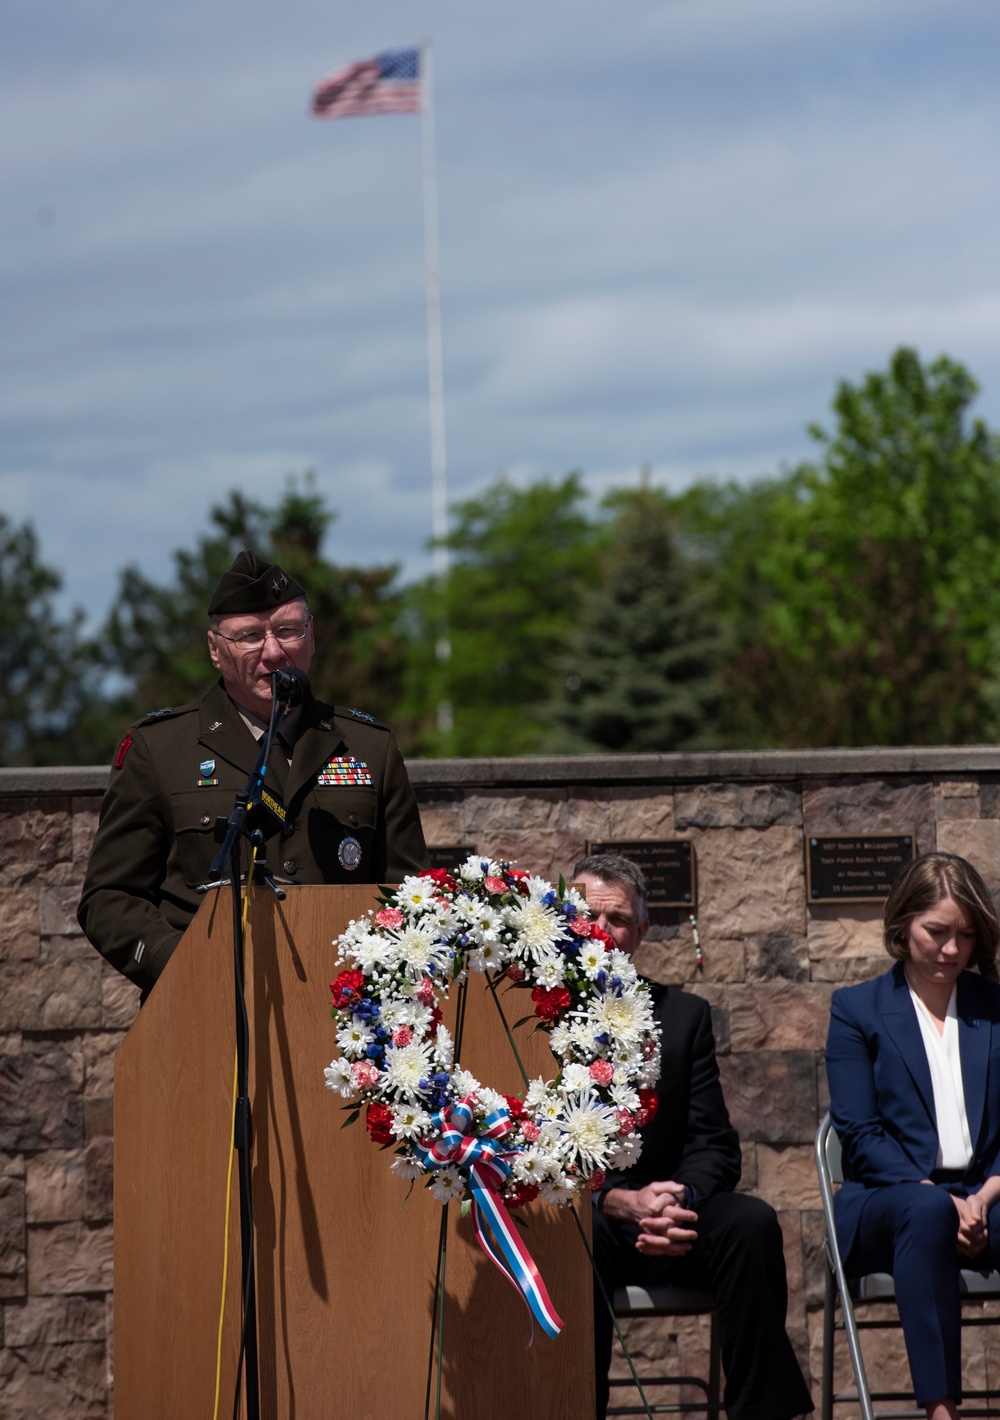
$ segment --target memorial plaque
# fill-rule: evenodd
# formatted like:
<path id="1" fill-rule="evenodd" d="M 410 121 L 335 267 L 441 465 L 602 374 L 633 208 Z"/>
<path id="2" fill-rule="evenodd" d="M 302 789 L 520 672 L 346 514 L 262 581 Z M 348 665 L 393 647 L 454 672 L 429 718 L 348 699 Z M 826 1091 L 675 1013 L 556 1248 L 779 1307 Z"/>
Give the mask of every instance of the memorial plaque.
<path id="1" fill-rule="evenodd" d="M 445 846 L 429 846 L 430 868 L 435 869 L 442 869 L 453 874 L 458 868 L 469 856 L 477 851 L 474 845 L 447 845 Z"/>
<path id="2" fill-rule="evenodd" d="M 896 876 L 915 856 L 915 836 L 911 835 L 874 835 L 810 837 L 807 842 L 807 901 L 811 904 L 880 902 L 886 897 Z"/>
<path id="3" fill-rule="evenodd" d="M 646 880 L 649 909 L 681 907 L 691 910 L 697 901 L 697 880 L 695 852 L 691 840 L 594 842 L 588 845 L 588 854 L 615 854 L 629 858 L 640 867 Z"/>

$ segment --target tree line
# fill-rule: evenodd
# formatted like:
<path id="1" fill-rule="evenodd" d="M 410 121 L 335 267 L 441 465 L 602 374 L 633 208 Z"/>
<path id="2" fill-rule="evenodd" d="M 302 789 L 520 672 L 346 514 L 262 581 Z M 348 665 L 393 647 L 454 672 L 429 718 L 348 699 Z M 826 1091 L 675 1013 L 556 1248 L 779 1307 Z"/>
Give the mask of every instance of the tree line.
<path id="1" fill-rule="evenodd" d="M 831 427 L 810 426 L 816 457 L 796 467 L 745 483 L 698 480 L 678 495 L 650 485 L 647 478 L 592 507 L 579 473 L 518 487 L 503 478 L 452 508 L 449 577 L 403 583 L 397 566 L 358 567 L 334 562 L 323 551 L 334 516 L 309 475 L 291 479 L 273 507 L 230 493 L 192 545 L 174 552 L 172 576 L 162 585 L 126 566 L 106 624 L 87 633 L 82 613 L 56 614 L 60 577 L 42 562 L 33 529 L 0 517 L 0 583 L 11 627 L 0 653 L 0 761 L 9 765 L 103 762 L 130 721 L 153 709 L 198 698 L 211 679 L 204 640 L 208 594 L 240 548 L 249 545 L 280 562 L 305 585 L 316 621 L 315 691 L 324 699 L 365 710 L 395 727 L 406 754 L 474 756 L 879 744 L 956 744 L 996 740 L 1000 731 L 1000 436 L 971 413 L 978 385 L 964 366 L 944 356 L 925 366 L 913 350 L 900 348 L 884 370 L 837 387 Z"/>

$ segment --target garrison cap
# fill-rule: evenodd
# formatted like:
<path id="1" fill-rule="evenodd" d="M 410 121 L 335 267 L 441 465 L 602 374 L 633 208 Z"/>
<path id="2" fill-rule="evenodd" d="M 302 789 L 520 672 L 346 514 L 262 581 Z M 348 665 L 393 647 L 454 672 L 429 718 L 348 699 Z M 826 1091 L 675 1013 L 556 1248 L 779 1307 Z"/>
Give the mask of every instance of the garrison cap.
<path id="1" fill-rule="evenodd" d="M 304 589 L 296 579 L 283 571 L 278 564 L 265 562 L 253 549 L 246 549 L 237 556 L 229 570 L 222 575 L 212 595 L 208 608 L 209 615 L 223 615 L 265 612 L 305 595 Z"/>

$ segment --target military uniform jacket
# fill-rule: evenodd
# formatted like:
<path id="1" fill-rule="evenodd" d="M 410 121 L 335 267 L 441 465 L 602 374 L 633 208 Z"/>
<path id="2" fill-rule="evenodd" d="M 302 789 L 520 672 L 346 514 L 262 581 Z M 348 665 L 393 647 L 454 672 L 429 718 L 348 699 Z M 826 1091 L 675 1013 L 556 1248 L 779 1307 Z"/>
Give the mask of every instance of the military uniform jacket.
<path id="1" fill-rule="evenodd" d="M 203 899 L 196 888 L 209 880 L 209 868 L 218 849 L 213 832 L 217 816 L 228 818 L 256 763 L 259 746 L 220 682 L 197 703 L 145 717 L 130 728 L 115 758 L 77 914 L 86 936 L 109 962 L 148 993 Z M 263 816 L 269 872 L 297 883 L 398 882 L 408 873 L 426 868 L 428 861 L 415 798 L 393 734 L 364 715 L 323 704 L 309 696 L 303 705 L 290 767 L 280 766 L 286 782 L 276 786 L 287 810 L 285 825 Z M 274 770 L 269 769 L 264 784 L 274 789 Z M 250 846 L 243 840 L 244 867 Z"/>

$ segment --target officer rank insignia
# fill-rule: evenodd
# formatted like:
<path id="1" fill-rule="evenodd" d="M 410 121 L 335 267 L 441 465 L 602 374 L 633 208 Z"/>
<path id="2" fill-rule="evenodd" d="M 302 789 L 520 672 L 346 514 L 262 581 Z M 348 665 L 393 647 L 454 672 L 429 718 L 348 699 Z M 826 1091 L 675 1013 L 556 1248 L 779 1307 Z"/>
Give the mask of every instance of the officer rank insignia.
<path id="1" fill-rule="evenodd" d="M 352 756 L 346 755 L 334 755 L 322 767 L 317 777 L 317 784 L 321 786 L 350 787 L 372 787 L 372 779 L 370 771 L 366 763 Z"/>

